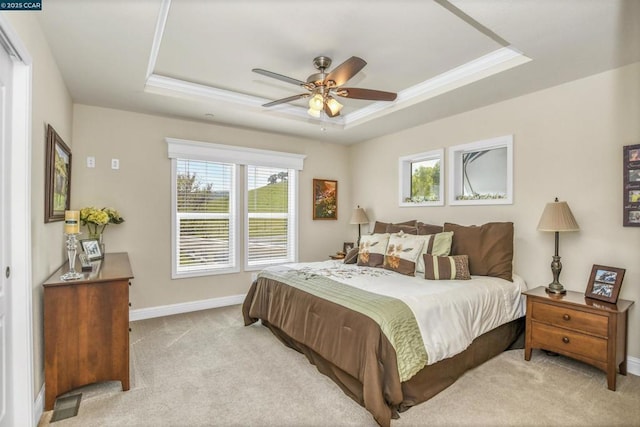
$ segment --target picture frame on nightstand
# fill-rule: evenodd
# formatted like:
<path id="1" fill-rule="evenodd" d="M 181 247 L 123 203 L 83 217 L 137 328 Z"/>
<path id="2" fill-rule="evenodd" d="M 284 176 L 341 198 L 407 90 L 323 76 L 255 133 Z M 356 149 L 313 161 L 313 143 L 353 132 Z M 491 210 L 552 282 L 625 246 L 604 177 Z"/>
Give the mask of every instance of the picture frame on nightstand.
<path id="1" fill-rule="evenodd" d="M 585 294 L 586 297 L 616 304 L 620 290 L 626 270 L 621 268 L 611 267 L 599 265 L 593 265 L 591 273 Z"/>

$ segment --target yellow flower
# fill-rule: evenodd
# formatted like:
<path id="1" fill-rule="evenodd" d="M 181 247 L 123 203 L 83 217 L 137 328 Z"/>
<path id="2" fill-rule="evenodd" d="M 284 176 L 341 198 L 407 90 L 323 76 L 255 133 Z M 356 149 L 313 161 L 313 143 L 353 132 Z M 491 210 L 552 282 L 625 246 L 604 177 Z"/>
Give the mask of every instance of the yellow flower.
<path id="1" fill-rule="evenodd" d="M 118 224 L 125 222 L 116 209 L 110 208 L 106 208 L 98 209 L 94 207 L 85 207 L 80 210 L 80 218 L 81 224 L 87 227 L 90 235 L 96 235 L 101 234 L 109 223 Z"/>

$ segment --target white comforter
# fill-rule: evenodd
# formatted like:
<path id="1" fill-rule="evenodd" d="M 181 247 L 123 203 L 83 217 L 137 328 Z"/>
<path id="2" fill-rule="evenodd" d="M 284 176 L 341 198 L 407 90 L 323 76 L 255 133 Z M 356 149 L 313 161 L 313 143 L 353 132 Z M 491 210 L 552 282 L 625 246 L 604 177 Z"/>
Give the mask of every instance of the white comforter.
<path id="1" fill-rule="evenodd" d="M 428 365 L 458 354 L 466 349 L 475 338 L 495 328 L 525 315 L 525 302 L 520 293 L 528 288 L 521 277 L 513 274 L 513 282 L 498 278 L 483 276 L 472 276 L 472 280 L 427 280 L 422 277 L 411 277 L 380 268 L 363 267 L 345 264 L 340 261 L 326 261 L 322 262 L 289 264 L 268 268 L 273 270 L 288 269 L 304 270 L 308 272 L 329 277 L 339 282 L 371 292 L 396 298 L 406 303 L 414 313 L 419 326 L 428 357 Z"/>

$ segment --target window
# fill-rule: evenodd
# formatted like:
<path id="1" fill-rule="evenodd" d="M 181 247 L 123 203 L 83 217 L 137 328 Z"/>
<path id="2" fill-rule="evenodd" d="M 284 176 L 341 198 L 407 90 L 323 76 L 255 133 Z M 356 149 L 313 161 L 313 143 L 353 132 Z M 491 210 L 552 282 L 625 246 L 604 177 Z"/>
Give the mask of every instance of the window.
<path id="1" fill-rule="evenodd" d="M 442 167 L 443 151 L 443 149 L 401 157 L 399 161 L 400 183 L 399 193 L 400 195 L 399 206 L 440 206 L 444 204 L 442 179 L 443 173 Z"/>
<path id="2" fill-rule="evenodd" d="M 228 272 L 236 270 L 236 241 L 235 237 L 236 223 L 236 165 L 232 164 L 180 159 L 175 159 L 175 206 L 176 250 L 177 258 L 175 268 L 175 275 L 198 275 L 215 271 Z"/>
<path id="3" fill-rule="evenodd" d="M 172 277 L 177 278 L 213 274 L 239 272 L 240 253 L 244 254 L 244 269 L 258 269 L 273 264 L 297 261 L 297 172 L 302 169 L 304 155 L 166 138 L 172 171 Z M 242 249 L 239 242 L 244 242 Z"/>
<path id="4" fill-rule="evenodd" d="M 450 175 L 449 184 L 449 205 L 477 205 L 500 204 L 512 204 L 513 196 L 513 135 L 509 135 L 455 146 L 449 148 Z"/>
<path id="5" fill-rule="evenodd" d="M 246 192 L 247 196 L 246 209 L 247 218 L 245 222 L 246 250 L 246 269 L 258 268 L 268 264 L 288 262 L 293 262 L 296 258 L 297 249 L 296 228 L 296 170 L 290 169 L 264 167 L 248 165 L 246 169 Z"/>

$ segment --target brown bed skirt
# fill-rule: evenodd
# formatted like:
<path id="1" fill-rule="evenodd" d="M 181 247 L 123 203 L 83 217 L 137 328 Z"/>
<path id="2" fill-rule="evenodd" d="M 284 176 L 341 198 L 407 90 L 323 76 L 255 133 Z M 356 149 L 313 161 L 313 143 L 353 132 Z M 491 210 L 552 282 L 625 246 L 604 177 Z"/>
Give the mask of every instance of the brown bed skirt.
<path id="1" fill-rule="evenodd" d="M 317 369 L 338 384 L 345 393 L 369 411 L 380 426 L 388 427 L 392 418 L 397 418 L 399 413 L 430 398 L 453 383 L 466 371 L 480 364 L 508 348 L 517 338 L 524 328 L 523 320 L 515 321 L 489 332 L 474 340 L 468 349 L 456 356 L 425 367 L 405 383 L 400 381 L 395 350 L 376 321 L 366 315 L 272 279 L 258 278 L 249 289 L 242 308 L 246 326 L 259 320 L 288 346 L 306 355 L 310 362 L 316 365 Z"/>
<path id="2" fill-rule="evenodd" d="M 524 317 L 503 325 L 476 338 L 466 350 L 452 357 L 425 367 L 409 380 L 401 383 L 403 396 L 402 403 L 391 408 L 394 414 L 393 418 L 399 418 L 399 412 L 405 411 L 411 407 L 429 399 L 452 384 L 467 371 L 478 366 L 506 350 L 513 347 L 524 332 Z M 286 345 L 306 355 L 309 361 L 317 367 L 318 371 L 329 377 L 349 396 L 364 407 L 363 390 L 363 385 L 355 378 L 327 360 L 308 347 L 292 339 L 276 327 L 263 320 L 262 324 L 267 327 Z"/>

